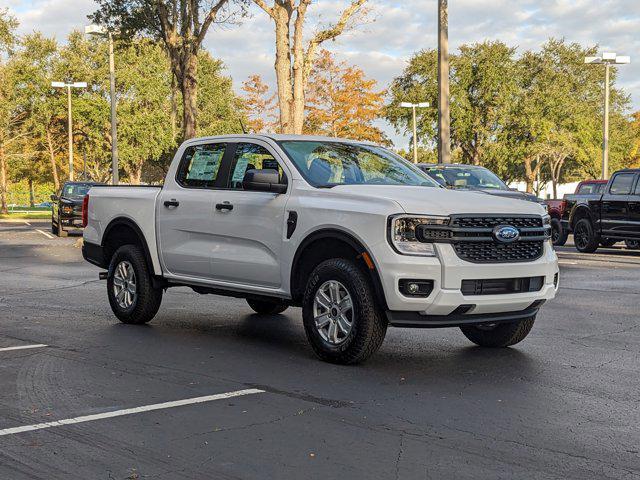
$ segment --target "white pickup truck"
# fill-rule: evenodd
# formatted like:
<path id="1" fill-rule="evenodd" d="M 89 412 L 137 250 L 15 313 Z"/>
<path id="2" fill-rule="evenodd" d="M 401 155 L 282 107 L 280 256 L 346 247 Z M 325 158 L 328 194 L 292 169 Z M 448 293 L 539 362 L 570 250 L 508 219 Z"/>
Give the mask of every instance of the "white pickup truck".
<path id="1" fill-rule="evenodd" d="M 84 203 L 84 259 L 106 270 L 108 300 L 115 315 L 125 323 L 141 324 L 150 321 L 158 311 L 164 290 L 176 286 L 188 286 L 198 293 L 243 297 L 258 314 L 279 314 L 290 306 L 301 306 L 304 327 L 313 350 L 322 359 L 338 363 L 360 363 L 380 348 L 388 327 L 459 327 L 467 338 L 480 346 L 503 347 L 518 343 L 529 333 L 541 304 L 554 297 L 558 287 L 558 260 L 551 246 L 549 218 L 540 204 L 442 188 L 422 171 L 390 151 L 370 143 L 319 137 L 270 135 L 233 135 L 188 140 L 178 149 L 162 187 L 92 187 Z"/>

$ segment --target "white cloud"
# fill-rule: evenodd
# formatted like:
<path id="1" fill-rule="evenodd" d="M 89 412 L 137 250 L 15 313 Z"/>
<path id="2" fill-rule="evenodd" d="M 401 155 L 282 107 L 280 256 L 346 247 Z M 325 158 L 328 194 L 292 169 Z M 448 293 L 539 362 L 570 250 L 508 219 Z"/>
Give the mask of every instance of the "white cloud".
<path id="1" fill-rule="evenodd" d="M 549 37 L 560 37 L 586 45 L 598 44 L 601 48 L 632 56 L 632 64 L 620 68 L 619 84 L 631 94 L 636 109 L 640 109 L 640 54 L 640 36 L 636 34 L 640 20 L 640 2 L 636 0 L 452 0 L 449 4 L 449 36 L 452 50 L 464 43 L 497 38 L 522 49 L 538 49 Z M 371 0 L 372 9 L 366 21 L 356 30 L 327 45 L 341 57 L 359 65 L 384 88 L 393 77 L 399 75 L 411 54 L 419 49 L 436 47 L 437 0 Z M 214 55 L 223 59 L 237 89 L 248 75 L 258 73 L 273 84 L 274 80 L 273 68 L 274 38 L 271 20 L 260 10 L 254 7 L 241 26 L 214 30 L 209 33 L 205 45 Z M 96 8 L 92 0 L 0 0 L 0 7 L 6 6 L 16 13 L 22 24 L 21 31 L 26 32 L 38 29 L 61 40 L 73 29 L 83 27 L 87 22 L 86 16 Z M 344 0 L 316 0 L 310 10 L 310 24 L 331 22 L 348 2 Z M 399 146 L 407 146 L 408 138 L 399 139 L 389 127 L 389 133 Z"/>

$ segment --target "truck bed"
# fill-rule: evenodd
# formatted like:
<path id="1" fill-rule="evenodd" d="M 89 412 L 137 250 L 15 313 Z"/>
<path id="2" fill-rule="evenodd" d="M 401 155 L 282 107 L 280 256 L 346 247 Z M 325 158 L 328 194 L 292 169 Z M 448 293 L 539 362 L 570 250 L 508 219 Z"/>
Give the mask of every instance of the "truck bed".
<path id="1" fill-rule="evenodd" d="M 88 212 L 89 222 L 83 233 L 84 241 L 100 245 L 104 234 L 110 223 L 117 218 L 129 219 L 142 230 L 152 261 L 154 273 L 159 274 L 161 269 L 156 246 L 157 245 L 155 224 L 156 214 L 156 200 L 162 188 L 161 186 L 123 186 L 105 186 L 93 187 L 89 192 L 89 205 Z"/>

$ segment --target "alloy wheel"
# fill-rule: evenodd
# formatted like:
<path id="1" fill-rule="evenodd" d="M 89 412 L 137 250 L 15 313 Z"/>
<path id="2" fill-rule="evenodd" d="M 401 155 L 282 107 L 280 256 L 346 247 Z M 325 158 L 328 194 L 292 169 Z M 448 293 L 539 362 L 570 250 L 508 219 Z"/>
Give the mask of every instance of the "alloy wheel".
<path id="1" fill-rule="evenodd" d="M 137 301 L 137 296 L 136 279 L 132 264 L 127 261 L 122 261 L 116 266 L 113 279 L 113 291 L 116 301 L 121 308 L 126 309 L 130 308 Z"/>
<path id="2" fill-rule="evenodd" d="M 314 298 L 313 309 L 313 313 L 316 329 L 323 340 L 332 345 L 338 345 L 344 342 L 348 337 L 353 327 L 354 313 L 353 301 L 349 292 L 343 284 L 335 280 L 330 280 L 323 283 L 318 289 Z"/>

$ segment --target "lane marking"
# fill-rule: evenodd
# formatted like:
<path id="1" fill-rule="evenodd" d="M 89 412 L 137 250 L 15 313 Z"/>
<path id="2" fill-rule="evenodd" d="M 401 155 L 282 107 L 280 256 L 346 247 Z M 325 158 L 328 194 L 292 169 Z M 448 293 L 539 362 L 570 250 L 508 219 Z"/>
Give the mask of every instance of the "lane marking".
<path id="1" fill-rule="evenodd" d="M 253 394 L 264 393 L 264 390 L 254 389 L 247 389 L 243 390 L 186 399 L 143 406 L 72 418 L 37 424 L 28 425 L 0 430 L 0 436 L 3 436 L 55 427 L 75 424 L 111 418 L 152 411 L 208 402 Z"/>
<path id="2" fill-rule="evenodd" d="M 54 237 L 50 234 L 44 231 L 39 229 L 34 229 L 38 232 L 50 239 L 54 239 Z"/>
<path id="3" fill-rule="evenodd" d="M 31 226 L 31 223 L 27 222 L 29 221 L 24 221 L 25 224 L 29 226 Z"/>
<path id="4" fill-rule="evenodd" d="M 43 344 L 34 344 L 32 345 L 28 345 L 16 346 L 10 347 L 0 348 L 0 352 L 5 351 L 21 350 L 25 349 L 29 349 L 46 347 L 49 345 Z"/>

